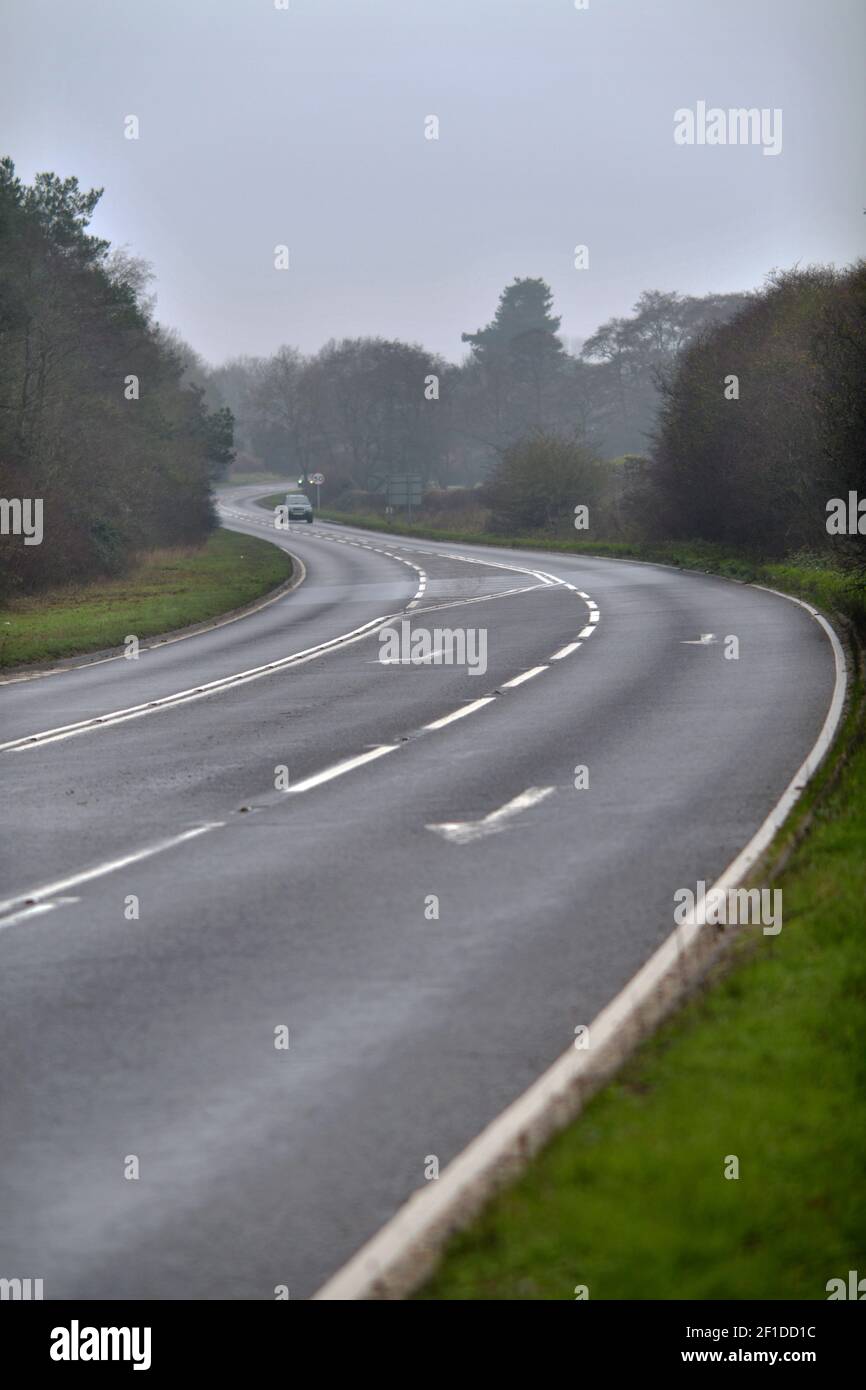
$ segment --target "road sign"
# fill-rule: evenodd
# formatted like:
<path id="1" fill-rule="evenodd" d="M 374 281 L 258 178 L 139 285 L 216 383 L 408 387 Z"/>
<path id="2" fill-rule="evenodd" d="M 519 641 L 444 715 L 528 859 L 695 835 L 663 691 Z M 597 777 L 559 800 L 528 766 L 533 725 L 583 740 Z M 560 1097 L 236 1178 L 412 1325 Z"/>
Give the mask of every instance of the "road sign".
<path id="1" fill-rule="evenodd" d="M 423 487 L 423 482 L 420 474 L 396 474 L 389 477 L 387 485 L 388 500 L 391 505 L 405 505 L 418 504 L 422 501 Z"/>
<path id="2" fill-rule="evenodd" d="M 422 503 L 424 486 L 421 474 L 411 473 L 384 475 L 380 473 L 375 473 L 368 476 L 367 483 L 367 490 L 386 494 L 387 510 L 391 511 L 396 507 L 407 507 L 411 515 L 411 507 Z"/>
<path id="3" fill-rule="evenodd" d="M 320 486 L 324 483 L 325 479 L 324 475 L 320 472 L 316 472 L 309 475 L 308 480 L 310 484 L 316 486 L 316 510 L 320 509 Z"/>

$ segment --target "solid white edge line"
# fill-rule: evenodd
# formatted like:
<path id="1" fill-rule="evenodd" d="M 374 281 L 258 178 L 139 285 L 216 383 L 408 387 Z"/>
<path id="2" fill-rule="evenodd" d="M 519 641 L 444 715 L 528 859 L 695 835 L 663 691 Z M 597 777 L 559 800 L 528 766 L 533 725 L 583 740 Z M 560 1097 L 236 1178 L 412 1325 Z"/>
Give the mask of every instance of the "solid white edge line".
<path id="1" fill-rule="evenodd" d="M 0 752 L 23 750 L 38 747 L 83 733 L 113 726 L 131 719 L 171 708 L 233 688 L 306 662 L 372 635 L 376 630 L 399 617 L 400 613 L 375 619 L 354 630 L 319 645 L 254 668 L 230 675 L 202 685 L 85 720 L 28 735 L 0 744 Z"/>
<path id="2" fill-rule="evenodd" d="M 211 822 L 196 827 L 153 845 L 137 850 L 27 892 L 22 893 L 0 903 L 0 915 L 25 907 L 31 907 L 45 899 L 61 894 L 69 889 L 142 861 L 223 826 L 225 822 Z"/>
<path id="3" fill-rule="evenodd" d="M 548 669 L 548 665 L 539 665 L 539 666 L 523 672 L 501 685 L 500 689 L 511 689 L 520 685 Z"/>
<path id="4" fill-rule="evenodd" d="M 591 1084 L 594 1057 L 634 1028 L 634 1046 L 643 1039 L 639 1017 L 664 980 L 668 984 L 684 964 L 685 953 L 706 930 L 695 922 L 701 905 L 697 902 L 690 921 L 676 928 L 589 1026 L 592 1048 L 579 1052 L 572 1046 L 515 1101 L 502 1112 L 445 1168 L 438 1180 L 416 1191 L 381 1229 L 312 1296 L 314 1300 L 360 1300 L 385 1296 L 400 1297 L 417 1283 L 406 1271 L 407 1262 L 425 1259 L 428 1270 L 448 1238 L 474 1215 L 498 1184 L 495 1176 L 506 1169 L 515 1178 L 542 1144 L 572 1121 L 583 1106 L 581 1083 Z M 766 850 L 829 750 L 841 720 L 847 687 L 847 669 L 844 651 L 832 626 L 809 603 L 765 586 L 754 585 L 804 608 L 821 625 L 830 641 L 834 657 L 835 677 L 833 697 L 816 743 L 761 826 L 705 895 L 734 887 Z M 389 1294 L 388 1271 L 398 1271 L 398 1290 Z"/>

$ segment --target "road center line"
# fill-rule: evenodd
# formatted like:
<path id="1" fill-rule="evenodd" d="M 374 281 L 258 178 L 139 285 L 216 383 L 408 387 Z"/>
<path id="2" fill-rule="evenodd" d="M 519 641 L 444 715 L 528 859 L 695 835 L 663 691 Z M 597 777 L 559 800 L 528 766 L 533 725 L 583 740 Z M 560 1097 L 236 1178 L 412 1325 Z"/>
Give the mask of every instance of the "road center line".
<path id="1" fill-rule="evenodd" d="M 308 777 L 288 788 L 288 794 L 296 795 L 309 790 L 379 758 L 399 748 L 399 744 L 379 745 L 367 752 L 345 760 L 329 768 Z"/>
<path id="2" fill-rule="evenodd" d="M 6 900 L 0 903 L 0 917 L 40 904 L 46 899 L 61 895 L 70 889 L 152 857 L 223 826 L 225 822 L 213 822 L 198 826 L 167 839 L 103 863 Z"/>
<path id="3" fill-rule="evenodd" d="M 500 687 L 503 689 L 510 689 L 518 686 L 548 669 L 548 665 L 541 665 L 524 672 L 506 682 Z"/>
<path id="4" fill-rule="evenodd" d="M 580 641 L 574 641 L 564 646 L 551 656 L 550 660 L 560 660 L 566 657 L 582 645 Z"/>
<path id="5" fill-rule="evenodd" d="M 488 696 L 477 700 L 423 726 L 424 730 L 430 731 L 440 729 L 453 722 L 464 717 L 494 701 L 495 696 Z"/>

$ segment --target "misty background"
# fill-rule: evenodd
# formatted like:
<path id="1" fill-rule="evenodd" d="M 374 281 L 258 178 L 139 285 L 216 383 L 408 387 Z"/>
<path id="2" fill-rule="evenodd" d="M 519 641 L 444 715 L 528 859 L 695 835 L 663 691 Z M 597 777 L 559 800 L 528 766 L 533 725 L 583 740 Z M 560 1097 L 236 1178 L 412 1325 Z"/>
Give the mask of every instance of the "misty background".
<path id="1" fill-rule="evenodd" d="M 311 474 L 325 473 L 322 501 L 332 516 L 381 521 L 414 500 L 422 523 L 460 534 L 573 538 L 577 505 L 593 543 L 706 542 L 773 556 L 822 554 L 863 569 L 863 534 L 855 523 L 828 542 L 827 499 L 865 490 L 866 274 L 861 169 L 866 152 L 860 93 L 866 21 L 862 0 L 657 0 L 519 2 L 290 0 L 156 0 L 141 6 L 82 0 L 64 6 L 8 2 L 0 114 L 0 488 L 6 498 L 45 497 L 47 546 L 8 548 L 0 560 L 0 590 L 13 595 L 79 575 L 120 573 L 141 550 L 203 543 L 215 528 L 214 486 L 228 478 L 309 488 Z M 678 143 L 682 112 L 708 108 L 772 113 L 773 143 Z"/>
<path id="2" fill-rule="evenodd" d="M 292 0 L 284 11 L 268 0 L 154 0 L 139 5 L 107 0 L 5 0 L 0 125 L 3 146 L 26 181 L 43 168 L 105 190 L 92 231 L 143 256 L 155 268 L 158 318 L 176 328 L 211 364 L 239 354 L 269 354 L 284 342 L 311 353 L 329 339 L 369 334 L 420 342 L 453 362 L 461 359 L 461 335 L 489 322 L 502 287 L 516 276 L 541 276 L 551 285 L 565 343 L 573 347 L 651 288 L 697 295 L 755 288 L 771 268 L 816 262 L 848 263 L 862 252 L 864 191 L 851 174 L 866 163 L 861 101 L 866 6 L 849 0 L 591 0 L 585 12 L 567 0 Z M 783 151 L 772 159 L 756 148 L 682 148 L 673 144 L 673 112 L 702 98 L 711 105 L 783 108 Z M 290 246 L 291 271 L 273 272 L 273 246 Z M 573 247 L 580 242 L 590 249 L 590 269 L 573 269 Z M 424 118 L 434 113 L 441 123 L 438 142 L 424 139 Z M 123 122 L 130 113 L 140 118 L 140 139 L 125 140 Z"/>

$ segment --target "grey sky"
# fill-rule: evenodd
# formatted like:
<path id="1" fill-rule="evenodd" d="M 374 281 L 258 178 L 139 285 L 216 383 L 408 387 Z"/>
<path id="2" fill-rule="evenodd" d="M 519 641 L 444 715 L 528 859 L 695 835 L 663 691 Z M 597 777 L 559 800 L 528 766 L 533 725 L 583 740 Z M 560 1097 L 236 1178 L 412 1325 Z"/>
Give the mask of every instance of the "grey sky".
<path id="1" fill-rule="evenodd" d="M 489 320 L 501 288 L 516 274 L 549 279 L 566 338 L 583 338 L 651 287 L 697 293 L 754 287 L 771 267 L 818 261 L 844 264 L 864 253 L 866 144 L 862 106 L 866 4 L 858 0 L 596 0 L 580 13 L 572 0 L 289 0 L 287 13 L 261 0 L 4 0 L 0 143 L 26 179 L 45 168 L 106 189 L 93 229 L 154 263 L 159 313 L 213 363 L 238 353 L 268 353 L 284 341 L 312 351 L 332 336 L 379 334 L 419 341 L 455 360 L 463 354 L 459 335 Z M 673 142 L 674 111 L 703 100 L 710 106 L 782 108 L 783 148 L 776 158 L 754 146 L 680 147 Z M 290 246 L 290 271 L 272 268 L 276 243 Z M 125 140 L 122 121 L 131 113 L 141 120 L 140 140 Z M 577 243 L 589 246 L 589 270 L 572 268 Z M 424 139 L 424 117 L 440 120 L 440 140 Z"/>

